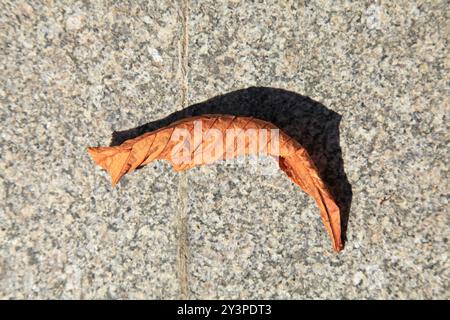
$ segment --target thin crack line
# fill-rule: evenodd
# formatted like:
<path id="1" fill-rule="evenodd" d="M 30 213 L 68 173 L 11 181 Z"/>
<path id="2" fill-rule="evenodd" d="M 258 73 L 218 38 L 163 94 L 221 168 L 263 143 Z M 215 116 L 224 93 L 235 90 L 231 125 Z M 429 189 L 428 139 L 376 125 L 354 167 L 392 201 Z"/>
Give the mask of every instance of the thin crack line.
<path id="1" fill-rule="evenodd" d="M 188 184 L 186 172 L 179 172 L 178 197 L 179 201 L 176 220 L 177 236 L 177 273 L 180 290 L 180 299 L 189 299 L 188 274 L 188 261 L 189 257 L 188 234 L 187 203 L 187 190 Z M 180 45 L 180 49 L 181 89 L 181 109 L 188 107 L 188 49 L 189 41 L 188 34 L 189 0 L 180 0 L 179 4 L 181 12 L 182 36 Z"/>

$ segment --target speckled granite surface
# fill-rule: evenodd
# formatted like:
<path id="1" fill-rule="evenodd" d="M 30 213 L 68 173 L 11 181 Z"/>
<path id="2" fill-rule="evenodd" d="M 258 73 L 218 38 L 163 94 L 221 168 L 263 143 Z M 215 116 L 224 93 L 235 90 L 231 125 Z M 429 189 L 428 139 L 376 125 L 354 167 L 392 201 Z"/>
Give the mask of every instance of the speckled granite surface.
<path id="1" fill-rule="evenodd" d="M 182 294 L 178 258 L 180 242 L 176 220 L 181 208 L 187 216 L 187 294 L 192 298 L 449 298 L 449 216 L 449 79 L 450 73 L 448 4 L 444 1 L 388 1 L 352 2 L 254 1 L 196 1 L 186 5 L 169 2 L 50 2 L 3 1 L 0 6 L 0 124 L 0 298 L 178 298 Z M 254 112 L 264 117 L 280 117 L 271 113 L 270 105 L 274 104 L 288 130 L 290 117 L 310 129 L 300 133 L 321 145 L 314 156 L 337 192 L 351 185 L 352 200 L 349 215 L 346 249 L 339 255 L 333 253 L 314 202 L 286 178 L 270 160 L 266 166 L 272 174 L 262 174 L 247 166 L 214 164 L 176 175 L 166 163 L 158 162 L 124 178 L 118 188 L 112 189 L 105 173 L 95 166 L 85 151 L 86 146 L 108 144 L 111 131 L 131 128 L 163 117 L 184 107 L 252 86 L 282 88 L 292 93 L 287 96 L 270 89 L 251 89 L 205 105 L 207 110 L 232 104 L 243 112 Z M 295 93 L 317 101 L 304 109 Z"/>

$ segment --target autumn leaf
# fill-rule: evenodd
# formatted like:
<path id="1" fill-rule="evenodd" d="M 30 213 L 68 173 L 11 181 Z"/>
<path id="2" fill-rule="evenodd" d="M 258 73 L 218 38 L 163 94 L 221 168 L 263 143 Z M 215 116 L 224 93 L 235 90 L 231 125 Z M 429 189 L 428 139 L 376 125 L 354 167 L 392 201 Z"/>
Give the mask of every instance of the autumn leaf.
<path id="1" fill-rule="evenodd" d="M 307 152 L 300 144 L 271 123 L 250 117 L 243 117 L 227 115 L 202 115 L 181 120 L 170 125 L 126 141 L 119 146 L 103 147 L 89 147 L 88 151 L 96 163 L 106 170 L 111 176 L 112 184 L 116 185 L 122 176 L 155 160 L 165 160 L 170 162 L 176 171 L 186 170 L 196 166 L 207 164 L 219 160 L 226 160 L 245 155 L 260 155 L 265 153 L 271 156 L 278 157 L 280 167 L 294 183 L 314 198 L 319 208 L 322 220 L 330 236 L 335 251 L 342 250 L 340 210 L 324 182 L 320 177 L 317 169 Z"/>

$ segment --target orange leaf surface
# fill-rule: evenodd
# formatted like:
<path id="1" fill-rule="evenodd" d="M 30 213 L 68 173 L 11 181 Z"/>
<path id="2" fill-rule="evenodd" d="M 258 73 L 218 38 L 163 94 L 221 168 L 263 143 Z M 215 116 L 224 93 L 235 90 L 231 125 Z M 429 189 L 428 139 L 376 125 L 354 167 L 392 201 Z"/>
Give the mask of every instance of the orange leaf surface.
<path id="1" fill-rule="evenodd" d="M 112 184 L 116 185 L 122 176 L 157 159 L 169 161 L 176 171 L 186 170 L 196 166 L 211 163 L 220 159 L 228 159 L 243 155 L 258 154 L 264 151 L 269 155 L 278 157 L 280 168 L 287 174 L 290 179 L 315 199 L 320 211 L 322 220 L 330 236 L 334 250 L 339 251 L 344 247 L 341 238 L 341 231 L 340 210 L 325 184 L 320 177 L 317 169 L 307 152 L 300 144 L 286 134 L 270 123 L 255 118 L 224 115 L 205 115 L 183 119 L 162 128 L 125 141 L 120 146 L 102 147 L 89 147 L 88 151 L 96 163 L 106 170 L 111 176 Z M 269 132 L 278 134 L 270 134 L 264 139 L 260 132 Z M 258 133 L 252 136 L 248 134 L 248 128 Z M 234 132 L 231 136 L 225 133 Z"/>

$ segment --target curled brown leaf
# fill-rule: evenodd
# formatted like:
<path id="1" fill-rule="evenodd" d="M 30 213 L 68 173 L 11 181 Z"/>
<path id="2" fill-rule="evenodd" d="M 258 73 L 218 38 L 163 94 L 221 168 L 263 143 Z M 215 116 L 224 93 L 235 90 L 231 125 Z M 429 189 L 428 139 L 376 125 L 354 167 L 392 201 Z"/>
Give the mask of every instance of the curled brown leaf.
<path id="1" fill-rule="evenodd" d="M 195 166 L 211 163 L 217 160 L 234 158 L 242 155 L 259 154 L 264 150 L 270 155 L 278 158 L 280 167 L 287 175 L 295 183 L 314 198 L 319 208 L 322 220 L 330 236 L 334 251 L 342 250 L 340 210 L 324 182 L 320 177 L 317 169 L 307 152 L 299 143 L 280 130 L 277 135 L 271 134 L 262 139 L 259 132 L 274 132 L 279 129 L 272 124 L 255 118 L 226 115 L 204 115 L 185 119 L 152 132 L 148 132 L 133 139 L 127 140 L 119 146 L 103 147 L 89 147 L 88 151 L 96 163 L 106 170 L 111 176 L 113 186 L 117 184 L 122 176 L 155 160 L 166 160 L 170 162 L 176 171 L 186 170 Z M 259 134 L 245 137 L 245 131 L 252 128 Z M 235 132 L 231 139 L 226 132 Z M 200 130 L 200 136 L 195 134 L 196 130 Z M 244 141 L 239 139 L 244 135 Z M 255 140 L 257 147 L 253 148 Z"/>

